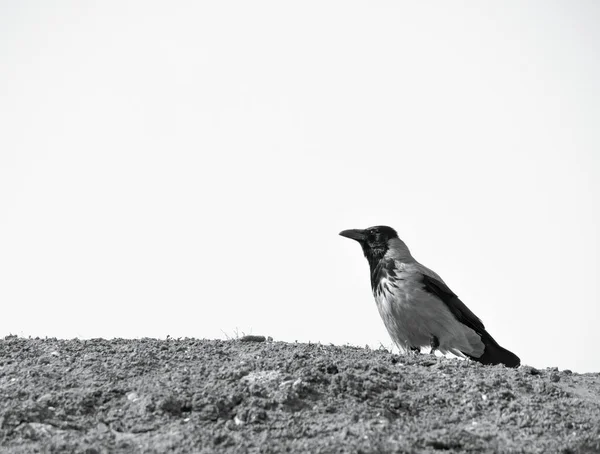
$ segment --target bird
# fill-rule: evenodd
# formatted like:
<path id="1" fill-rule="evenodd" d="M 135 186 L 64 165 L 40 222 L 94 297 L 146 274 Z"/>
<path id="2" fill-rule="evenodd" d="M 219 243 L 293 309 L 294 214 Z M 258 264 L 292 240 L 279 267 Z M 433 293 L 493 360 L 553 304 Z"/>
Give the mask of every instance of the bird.
<path id="1" fill-rule="evenodd" d="M 370 268 L 371 289 L 380 315 L 389 334 L 395 344 L 404 351 L 417 353 L 421 351 L 421 347 L 431 347 L 431 354 L 438 350 L 443 354 L 450 353 L 463 358 L 467 357 L 485 365 L 494 365 L 503 364 L 508 367 L 518 367 L 521 363 L 519 357 L 510 351 L 500 346 L 488 332 L 482 322 L 458 297 L 446 284 L 438 274 L 415 260 L 408 248 L 393 228 L 381 225 L 362 229 L 351 229 L 340 232 L 341 236 L 357 241 L 361 246 Z"/>

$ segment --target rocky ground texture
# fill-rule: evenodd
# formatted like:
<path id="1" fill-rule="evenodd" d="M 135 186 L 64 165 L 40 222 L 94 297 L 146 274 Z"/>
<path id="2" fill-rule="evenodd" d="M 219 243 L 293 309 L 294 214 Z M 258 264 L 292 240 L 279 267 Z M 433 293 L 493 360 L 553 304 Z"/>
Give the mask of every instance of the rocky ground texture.
<path id="1" fill-rule="evenodd" d="M 455 359 L 398 355 L 382 350 L 312 344 L 293 344 L 266 340 L 257 336 L 228 341 L 187 339 L 83 340 L 27 339 L 10 336 L 0 341 L 0 453 L 68 452 L 87 453 L 305 453 L 380 453 L 463 452 L 600 453 L 600 374 L 579 374 L 553 369 L 538 370 L 527 366 L 514 370 Z"/>

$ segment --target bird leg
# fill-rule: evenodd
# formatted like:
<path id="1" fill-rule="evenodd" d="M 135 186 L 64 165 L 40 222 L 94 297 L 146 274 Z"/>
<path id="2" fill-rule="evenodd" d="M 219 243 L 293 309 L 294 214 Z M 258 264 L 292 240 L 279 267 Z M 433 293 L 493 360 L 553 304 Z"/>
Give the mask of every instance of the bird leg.
<path id="1" fill-rule="evenodd" d="M 430 342 L 431 349 L 430 354 L 436 355 L 435 354 L 435 352 L 439 346 L 440 345 L 439 340 L 435 335 L 432 335 Z"/>
<path id="2" fill-rule="evenodd" d="M 431 339 L 430 340 L 431 351 L 430 352 L 431 354 L 435 354 L 435 352 L 439 346 L 440 345 L 439 340 L 437 337 L 437 336 L 432 335 Z"/>

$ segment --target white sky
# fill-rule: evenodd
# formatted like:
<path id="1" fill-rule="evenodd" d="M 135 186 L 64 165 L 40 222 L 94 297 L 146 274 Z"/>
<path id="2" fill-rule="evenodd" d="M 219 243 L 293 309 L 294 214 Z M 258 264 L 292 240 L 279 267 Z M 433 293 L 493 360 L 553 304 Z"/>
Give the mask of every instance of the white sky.
<path id="1" fill-rule="evenodd" d="M 339 230 L 385 224 L 396 228 L 417 259 L 437 272 L 480 318 L 498 341 L 535 367 L 557 366 L 581 372 L 600 371 L 599 287 L 600 165 L 600 4 L 596 2 L 350 2 L 333 2 L 124 2 L 3 2 L 0 8 L 0 304 L 0 334 L 69 337 L 180 337 L 221 338 L 234 332 L 270 335 L 277 340 L 391 346 L 370 293 L 368 266 L 357 243 L 338 236 Z"/>

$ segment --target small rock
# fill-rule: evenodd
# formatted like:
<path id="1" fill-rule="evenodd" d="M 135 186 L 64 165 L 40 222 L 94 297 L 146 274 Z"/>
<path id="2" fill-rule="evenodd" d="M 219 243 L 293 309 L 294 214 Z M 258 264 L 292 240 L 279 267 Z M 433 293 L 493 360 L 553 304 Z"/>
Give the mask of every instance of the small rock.
<path id="1" fill-rule="evenodd" d="M 213 404 L 206 404 L 196 409 L 198 416 L 200 420 L 211 421 L 216 421 L 219 416 L 219 412 L 217 406 Z"/>
<path id="2" fill-rule="evenodd" d="M 572 371 L 568 369 L 566 369 L 562 371 L 563 374 L 568 375 L 572 375 Z"/>
<path id="3" fill-rule="evenodd" d="M 292 389 L 295 391 L 303 390 L 303 382 L 301 378 L 299 378 L 295 380 L 292 385 Z"/>
<path id="4" fill-rule="evenodd" d="M 138 401 L 139 396 L 136 392 L 131 392 L 127 394 L 127 400 L 135 402 L 137 399 Z"/>
<path id="5" fill-rule="evenodd" d="M 158 405 L 160 409 L 166 413 L 170 414 L 174 416 L 178 416 L 182 411 L 182 403 L 174 396 L 169 396 L 164 398 L 160 401 Z"/>
<path id="6" fill-rule="evenodd" d="M 52 357 L 48 355 L 43 355 L 45 356 L 41 356 L 38 360 L 38 364 L 44 365 L 48 364 L 52 362 Z"/>
<path id="7" fill-rule="evenodd" d="M 338 368 L 335 364 L 331 364 L 326 367 L 326 372 L 333 375 L 338 373 L 339 372 Z"/>
<path id="8" fill-rule="evenodd" d="M 264 342 L 267 340 L 265 336 L 255 335 L 245 335 L 238 340 L 241 342 Z"/>
<path id="9" fill-rule="evenodd" d="M 220 434 L 213 437 L 213 443 L 216 447 L 220 445 L 226 447 L 232 444 L 231 438 L 228 436 L 224 434 Z"/>
<path id="10" fill-rule="evenodd" d="M 58 431 L 52 426 L 48 424 L 32 422 L 18 426 L 22 437 L 27 439 L 34 440 L 39 440 L 44 439 L 50 437 Z"/>
<path id="11" fill-rule="evenodd" d="M 48 406 L 52 400 L 52 395 L 49 393 L 48 393 L 41 396 L 37 399 L 37 403 L 38 403 L 43 406 Z"/>
<path id="12" fill-rule="evenodd" d="M 550 381 L 552 382 L 556 382 L 560 381 L 560 376 L 556 373 L 552 373 L 550 376 Z"/>
<path id="13" fill-rule="evenodd" d="M 532 375 L 540 375 L 540 371 L 537 369 L 531 366 L 522 366 L 521 369 L 524 373 Z"/>
<path id="14" fill-rule="evenodd" d="M 248 413 L 247 418 L 248 418 L 248 422 L 253 423 L 257 423 L 265 421 L 267 418 L 267 414 L 265 410 L 252 408 Z"/>

